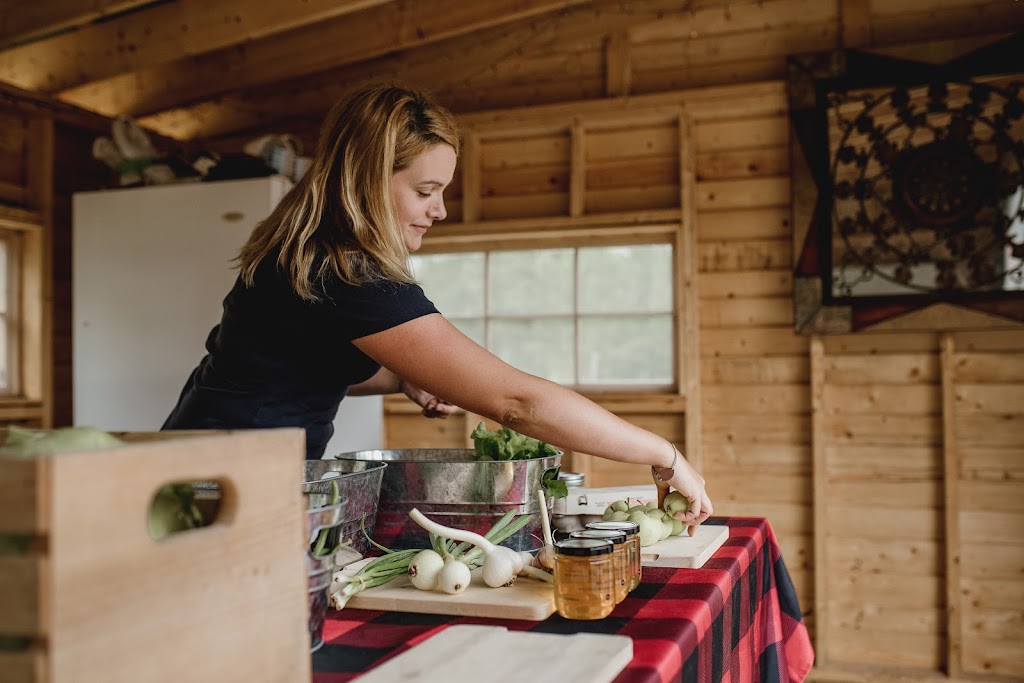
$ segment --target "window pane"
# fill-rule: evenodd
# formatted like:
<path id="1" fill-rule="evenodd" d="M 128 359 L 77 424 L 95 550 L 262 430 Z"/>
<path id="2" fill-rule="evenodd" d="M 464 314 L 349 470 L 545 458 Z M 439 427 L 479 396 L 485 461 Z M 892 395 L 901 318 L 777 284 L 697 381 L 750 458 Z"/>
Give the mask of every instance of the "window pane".
<path id="1" fill-rule="evenodd" d="M 561 383 L 571 384 L 575 383 L 574 368 L 573 320 L 569 317 L 526 320 L 491 319 L 490 324 L 491 350 L 498 356 L 520 370 Z"/>
<path id="2" fill-rule="evenodd" d="M 9 278 L 9 261 L 11 252 L 9 238 L 7 239 L 0 239 L 0 313 L 6 313 L 10 310 L 9 305 L 9 292 L 8 288 Z"/>
<path id="3" fill-rule="evenodd" d="M 672 247 L 668 244 L 579 248 L 580 313 L 665 312 L 671 312 L 673 299 L 672 258 Z"/>
<path id="4" fill-rule="evenodd" d="M 482 316 L 484 312 L 484 252 L 471 253 L 441 254 L 417 256 L 412 257 L 411 261 L 415 275 L 429 298 L 444 316 L 467 317 Z"/>
<path id="5" fill-rule="evenodd" d="M 0 392 L 8 394 L 11 390 L 10 378 L 16 368 L 9 367 L 12 360 L 11 353 L 12 345 L 17 345 L 17 339 L 12 339 L 13 329 L 11 318 L 12 313 L 17 310 L 10 298 L 12 294 L 9 285 L 12 275 L 12 269 L 17 267 L 12 261 L 16 253 L 14 238 L 10 233 L 4 233 L 0 242 Z"/>
<path id="6" fill-rule="evenodd" d="M 580 384 L 669 384 L 673 382 L 673 338 L 672 319 L 670 315 L 645 317 L 631 316 L 606 316 L 582 318 L 580 322 Z"/>
<path id="7" fill-rule="evenodd" d="M 8 365 L 10 357 L 8 344 L 10 337 L 9 321 L 6 315 L 0 315 L 0 392 L 9 392 L 11 388 L 9 381 L 9 370 Z"/>
<path id="8" fill-rule="evenodd" d="M 491 252 L 489 268 L 490 284 L 489 293 L 490 315 L 524 315 L 565 314 L 573 312 L 573 249 L 546 249 L 542 250 Z"/>

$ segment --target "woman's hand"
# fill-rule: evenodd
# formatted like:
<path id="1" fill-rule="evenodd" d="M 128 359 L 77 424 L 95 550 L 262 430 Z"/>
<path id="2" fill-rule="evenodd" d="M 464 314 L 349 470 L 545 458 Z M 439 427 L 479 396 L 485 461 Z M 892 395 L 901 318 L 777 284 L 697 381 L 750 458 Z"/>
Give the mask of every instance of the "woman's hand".
<path id="1" fill-rule="evenodd" d="M 405 380 L 401 380 L 399 384 L 401 391 L 409 398 L 422 408 L 422 412 L 425 417 L 445 419 L 456 411 L 457 407 L 441 398 L 422 390 Z"/>
<path id="2" fill-rule="evenodd" d="M 675 516 L 685 525 L 689 527 L 689 535 L 693 536 L 700 524 L 706 520 L 713 512 L 713 507 L 705 488 L 705 480 L 684 457 L 679 457 L 675 460 L 672 477 L 667 481 L 671 487 L 681 493 L 689 502 L 689 506 L 686 512 Z"/>

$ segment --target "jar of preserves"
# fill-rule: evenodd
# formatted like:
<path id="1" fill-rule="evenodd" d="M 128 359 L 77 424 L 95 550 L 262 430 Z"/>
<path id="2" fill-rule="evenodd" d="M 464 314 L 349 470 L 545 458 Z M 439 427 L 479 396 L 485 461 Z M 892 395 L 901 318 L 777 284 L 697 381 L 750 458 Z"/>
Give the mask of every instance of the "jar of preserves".
<path id="1" fill-rule="evenodd" d="M 627 590 L 632 591 L 638 586 L 642 578 L 641 549 L 638 524 L 630 521 L 597 521 L 588 523 L 585 528 L 589 529 L 625 531 L 627 539 L 627 548 L 630 567 L 630 576 Z"/>
<path id="2" fill-rule="evenodd" d="M 628 552 L 627 537 L 625 532 L 620 530 L 605 530 L 586 529 L 570 533 L 571 538 L 581 538 L 604 540 L 610 541 L 613 545 L 613 592 L 616 604 L 620 603 L 627 595 L 631 570 Z"/>
<path id="3" fill-rule="evenodd" d="M 554 592 L 556 610 L 563 618 L 578 620 L 592 620 L 601 619 L 609 615 L 615 607 L 613 580 L 613 544 L 605 539 L 571 538 L 555 542 Z"/>

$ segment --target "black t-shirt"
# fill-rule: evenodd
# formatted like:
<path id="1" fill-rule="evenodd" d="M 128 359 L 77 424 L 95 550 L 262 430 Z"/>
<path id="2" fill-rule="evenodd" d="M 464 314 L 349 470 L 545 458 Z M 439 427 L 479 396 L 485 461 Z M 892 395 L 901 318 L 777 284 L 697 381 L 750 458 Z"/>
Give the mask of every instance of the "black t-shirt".
<path id="1" fill-rule="evenodd" d="M 324 284 L 320 301 L 310 303 L 299 298 L 271 258 L 261 263 L 249 288 L 239 278 L 224 300 L 222 319 L 206 339 L 206 355 L 189 378 L 163 429 L 236 429 L 296 426 L 306 428 L 308 458 L 320 458 L 333 432 L 333 420 L 349 386 L 369 379 L 381 366 L 354 346 L 351 341 L 437 311 L 419 286 L 383 281 L 354 286 L 335 279 Z"/>

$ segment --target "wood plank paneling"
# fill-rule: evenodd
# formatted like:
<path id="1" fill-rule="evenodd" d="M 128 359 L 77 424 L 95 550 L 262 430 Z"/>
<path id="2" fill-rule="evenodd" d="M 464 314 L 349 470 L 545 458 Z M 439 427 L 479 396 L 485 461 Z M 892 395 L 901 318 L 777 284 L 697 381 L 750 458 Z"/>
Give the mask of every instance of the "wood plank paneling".
<path id="1" fill-rule="evenodd" d="M 740 209 L 727 211 L 701 212 L 698 224 L 698 232 L 701 242 L 716 240 L 723 241 L 742 241 L 750 239 L 760 239 L 767 240 L 776 239 L 785 240 L 787 245 L 791 241 L 790 224 L 790 210 L 788 206 L 779 206 L 754 209 Z M 759 266 L 753 270 L 762 270 L 767 268 Z"/>
<path id="2" fill-rule="evenodd" d="M 825 388 L 827 412 L 834 415 L 873 414 L 885 413 L 890 414 L 933 415 L 940 413 L 940 397 L 934 386 L 923 384 L 893 385 L 866 384 L 862 385 L 845 385 L 831 384 Z"/>
<path id="3" fill-rule="evenodd" d="M 683 108 L 693 119 L 694 203 L 682 211 L 695 210 L 702 468 L 718 514 L 767 517 L 776 531 L 810 625 L 821 633 L 817 642 L 828 664 L 882 667 L 879 680 L 896 667 L 907 680 L 940 676 L 948 649 L 944 455 L 950 422 L 944 421 L 939 332 L 869 331 L 820 338 L 817 403 L 812 402 L 810 338 L 793 333 L 791 296 L 793 259 L 788 148 L 789 124 L 783 109 L 750 112 L 742 95 L 720 99 L 716 114 L 704 116 Z M 1024 477 L 1024 462 L 1019 456 L 1024 333 L 1008 330 L 953 332 L 956 453 L 959 475 L 962 578 L 958 586 L 964 606 L 963 660 L 981 664 L 979 643 L 996 640 L 1000 629 L 1014 635 L 1024 591 L 1012 584 L 1022 573 L 1021 497 L 1015 493 Z M 606 126 L 600 131 L 583 115 L 579 116 L 587 136 L 587 193 L 645 190 L 650 208 L 657 208 L 682 176 L 672 176 L 668 129 L 648 118 L 631 126 Z M 496 155 L 490 163 L 496 198 L 522 199 L 518 186 L 540 195 L 566 192 L 565 162 L 546 160 L 545 176 L 523 162 L 503 166 Z M 629 32 L 632 86 L 652 83 L 651 54 L 685 62 L 695 45 L 671 55 L 654 28 Z M 587 485 L 613 485 L 634 477 L 630 468 L 589 459 Z M 724 4 L 696 7 L 695 14 L 711 12 L 726 26 L 728 12 L 754 13 L 754 3 L 742 3 L 726 11 Z M 1013 674 L 997 645 L 983 672 Z M 660 422 L 643 413 L 652 429 L 679 430 L 679 423 Z M 812 11 L 835 17 L 836 3 L 817 3 Z M 721 57 L 705 54 L 710 69 L 729 68 Z M 765 0 L 773 8 L 804 6 L 794 0 Z M 873 25 L 877 2 L 869 2 L 871 14 L 857 31 Z M 535 126 L 551 124 L 539 107 Z M 928 15 L 921 1 L 906 11 Z M 631 136 L 616 138 L 619 128 L 636 129 Z M 565 154 L 550 143 L 541 154 Z M 998 548 L 988 563 L 983 548 Z M 505 129 L 501 144 L 515 145 Z M 585 213 L 599 209 L 588 200 Z"/>
<path id="4" fill-rule="evenodd" d="M 699 269 L 702 273 L 713 272 L 762 269 L 766 270 L 786 268 L 790 266 L 792 260 L 790 243 L 783 240 L 749 240 L 747 241 L 719 241 L 701 242 L 698 247 L 698 255 Z"/>
<path id="5" fill-rule="evenodd" d="M 798 356 L 788 357 L 756 358 L 704 358 L 701 362 L 702 381 L 707 384 L 733 385 L 740 384 L 780 384 L 797 383 L 806 384 L 809 376 L 808 362 L 805 358 Z"/>
<path id="6" fill-rule="evenodd" d="M 705 433 L 704 450 L 707 455 L 706 471 L 727 474 L 739 472 L 749 475 L 772 474 L 808 474 L 811 469 L 811 458 L 809 445 L 791 444 L 736 443 L 720 439 Z"/>
<path id="7" fill-rule="evenodd" d="M 884 540 L 873 536 L 869 538 L 849 538 L 832 545 L 829 551 L 830 571 L 833 575 L 851 573 L 878 575 L 891 573 L 896 566 L 905 577 L 915 575 L 925 577 L 941 576 L 943 569 L 943 556 L 940 542 L 932 540 Z"/>
<path id="8" fill-rule="evenodd" d="M 712 386 L 705 387 L 702 396 L 702 404 L 706 413 L 714 413 L 726 415 L 739 413 L 746 414 L 763 414 L 804 415 L 810 412 L 810 398 L 807 393 L 806 386 L 798 384 L 787 385 L 783 384 L 749 384 L 747 385 Z"/>

